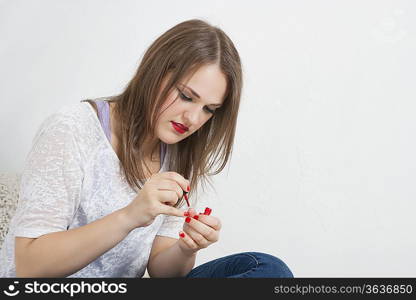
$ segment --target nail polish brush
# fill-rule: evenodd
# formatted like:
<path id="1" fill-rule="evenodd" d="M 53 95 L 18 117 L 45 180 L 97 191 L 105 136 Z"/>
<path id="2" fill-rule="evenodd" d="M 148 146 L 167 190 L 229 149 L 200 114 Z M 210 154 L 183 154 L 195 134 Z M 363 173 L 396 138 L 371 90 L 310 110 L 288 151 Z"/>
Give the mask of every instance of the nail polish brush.
<path id="1" fill-rule="evenodd" d="M 183 195 L 180 199 L 181 201 L 184 196 L 186 201 L 186 202 L 189 208 L 190 206 L 188 199 L 188 195 L 187 197 L 188 192 L 186 190 L 185 192 L 184 190 Z"/>

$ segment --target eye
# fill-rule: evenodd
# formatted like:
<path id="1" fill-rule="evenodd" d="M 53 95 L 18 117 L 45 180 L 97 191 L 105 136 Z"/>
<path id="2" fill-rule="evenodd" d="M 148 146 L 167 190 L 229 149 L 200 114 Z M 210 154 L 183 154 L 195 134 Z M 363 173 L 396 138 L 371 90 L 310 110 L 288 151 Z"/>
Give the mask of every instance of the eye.
<path id="1" fill-rule="evenodd" d="M 192 98 L 186 96 L 183 92 L 178 89 L 178 91 L 180 95 L 180 97 L 184 100 L 188 101 L 192 101 Z"/>
<path id="2" fill-rule="evenodd" d="M 212 110 L 207 107 L 206 108 L 206 109 L 209 113 L 214 114 L 215 112 L 215 110 Z"/>
<path id="3" fill-rule="evenodd" d="M 187 96 L 178 88 L 177 89 L 181 98 L 182 99 L 189 102 L 189 101 L 193 101 L 191 100 L 193 99 Z M 211 110 L 210 108 L 206 107 L 205 108 L 208 113 L 214 114 L 215 112 L 215 110 Z"/>

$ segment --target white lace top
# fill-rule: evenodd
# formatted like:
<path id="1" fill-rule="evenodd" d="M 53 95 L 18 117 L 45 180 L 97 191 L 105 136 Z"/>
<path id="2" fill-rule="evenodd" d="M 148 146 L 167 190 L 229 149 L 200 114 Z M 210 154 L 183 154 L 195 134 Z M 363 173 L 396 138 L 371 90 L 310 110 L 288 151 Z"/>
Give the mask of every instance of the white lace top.
<path id="1" fill-rule="evenodd" d="M 46 119 L 41 125 L 33 141 L 33 145 L 26 159 L 20 187 L 20 198 L 16 212 L 11 221 L 9 230 L 0 253 L 0 277 L 15 277 L 14 248 L 14 236 L 36 238 L 45 234 L 80 227 L 105 216 L 129 204 L 139 191 L 131 189 L 121 174 L 118 157 L 107 139 L 95 112 L 89 103 L 82 102 L 66 106 Z M 158 235 L 176 238 L 183 225 L 183 218 L 164 215 L 159 215 L 150 226 L 135 229 L 121 242 L 88 265 L 69 277 L 140 277 L 144 275 L 154 238 Z M 168 146 L 160 173 L 166 171 L 170 151 Z"/>

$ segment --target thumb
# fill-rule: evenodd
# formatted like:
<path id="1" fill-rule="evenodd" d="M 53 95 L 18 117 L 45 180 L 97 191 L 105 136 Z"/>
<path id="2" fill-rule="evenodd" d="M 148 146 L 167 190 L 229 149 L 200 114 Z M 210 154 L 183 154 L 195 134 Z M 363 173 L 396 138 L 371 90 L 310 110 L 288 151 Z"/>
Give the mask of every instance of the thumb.
<path id="1" fill-rule="evenodd" d="M 184 217 L 184 215 L 185 211 L 183 210 L 178 209 L 174 207 L 167 205 L 162 205 L 161 212 L 163 214 L 180 217 Z"/>

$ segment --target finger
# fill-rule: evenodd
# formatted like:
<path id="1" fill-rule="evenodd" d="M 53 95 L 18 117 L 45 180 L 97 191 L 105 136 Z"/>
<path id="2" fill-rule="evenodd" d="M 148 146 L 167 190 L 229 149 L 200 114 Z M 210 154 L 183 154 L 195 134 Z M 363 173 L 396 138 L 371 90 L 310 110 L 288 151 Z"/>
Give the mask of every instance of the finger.
<path id="1" fill-rule="evenodd" d="M 197 214 L 196 210 L 192 208 L 188 208 L 187 213 L 184 215 L 191 217 L 191 218 L 195 216 L 196 214 L 197 216 Z"/>
<path id="2" fill-rule="evenodd" d="M 175 181 L 181 187 L 183 191 L 188 191 L 188 186 L 190 186 L 190 181 L 186 179 L 181 175 L 178 173 L 171 171 L 167 172 L 163 172 L 162 175 L 165 178 Z"/>
<path id="3" fill-rule="evenodd" d="M 179 234 L 180 240 L 186 244 L 190 249 L 197 250 L 199 248 L 197 244 L 189 237 L 189 235 L 182 231 Z"/>
<path id="4" fill-rule="evenodd" d="M 158 190 L 168 190 L 175 191 L 177 196 L 176 197 L 177 199 L 182 197 L 184 192 L 181 187 L 181 186 L 176 183 L 178 182 L 168 179 L 163 179 L 158 185 Z"/>
<path id="5" fill-rule="evenodd" d="M 204 213 L 202 214 L 206 215 L 210 215 L 212 211 L 212 209 L 208 207 L 206 207 Z"/>
<path id="6" fill-rule="evenodd" d="M 191 237 L 193 241 L 197 244 L 199 248 L 205 248 L 208 246 L 209 242 L 205 237 L 198 232 L 193 229 L 189 226 L 185 226 L 184 230 L 183 231 Z"/>
<path id="7" fill-rule="evenodd" d="M 169 190 L 159 190 L 159 194 L 157 198 L 159 201 L 161 203 L 165 205 L 174 206 L 177 202 L 177 196 L 175 191 Z"/>
<path id="8" fill-rule="evenodd" d="M 198 216 L 198 221 L 200 221 L 202 223 L 207 225 L 215 230 L 220 230 L 222 226 L 220 219 L 214 216 L 210 216 L 206 215 L 200 213 Z"/>
<path id="9" fill-rule="evenodd" d="M 184 229 L 188 228 L 186 227 L 188 226 L 206 238 L 207 240 L 212 241 L 217 241 L 218 239 L 218 231 L 217 231 L 211 227 L 203 223 L 198 220 L 201 215 L 196 215 L 192 218 L 186 216 Z"/>

